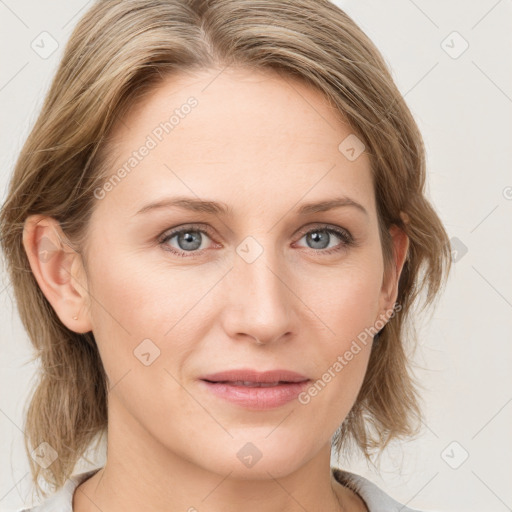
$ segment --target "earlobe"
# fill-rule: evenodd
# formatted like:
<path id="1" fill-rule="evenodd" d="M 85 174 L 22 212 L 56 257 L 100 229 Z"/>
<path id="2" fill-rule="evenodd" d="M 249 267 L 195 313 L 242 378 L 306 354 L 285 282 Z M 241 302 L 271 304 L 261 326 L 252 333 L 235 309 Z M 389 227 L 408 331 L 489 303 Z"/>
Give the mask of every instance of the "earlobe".
<path id="1" fill-rule="evenodd" d="M 71 330 L 80 333 L 89 332 L 92 328 L 87 310 L 88 300 L 87 284 L 78 280 L 82 263 L 80 255 L 66 243 L 66 238 L 57 220 L 51 217 L 39 215 L 33 215 L 26 218 L 23 234 L 23 244 L 34 276 L 41 290 L 54 309 L 62 323 Z"/>

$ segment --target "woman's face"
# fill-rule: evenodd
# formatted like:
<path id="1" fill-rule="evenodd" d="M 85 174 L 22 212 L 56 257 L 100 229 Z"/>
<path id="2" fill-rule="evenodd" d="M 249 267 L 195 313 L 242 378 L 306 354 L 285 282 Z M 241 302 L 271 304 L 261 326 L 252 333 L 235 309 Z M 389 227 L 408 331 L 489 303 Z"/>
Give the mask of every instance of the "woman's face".
<path id="1" fill-rule="evenodd" d="M 270 73 L 228 69 L 185 74 L 168 79 L 129 112 L 113 131 L 111 184 L 96 190 L 97 204 L 90 223 L 86 260 L 89 309 L 85 308 L 109 379 L 109 428 L 128 443 L 136 441 L 157 456 L 178 456 L 195 465 L 235 477 L 268 478 L 268 472 L 277 477 L 303 465 L 325 447 L 353 405 L 366 372 L 372 337 L 362 336 L 395 302 L 386 285 L 369 160 L 349 127 L 340 122 L 319 91 Z M 298 373 L 309 383 L 260 387 L 208 384 L 202 378 L 214 373 L 247 368 L 259 372 L 281 369 Z M 342 200 L 346 201 L 327 209 L 310 205 Z"/>

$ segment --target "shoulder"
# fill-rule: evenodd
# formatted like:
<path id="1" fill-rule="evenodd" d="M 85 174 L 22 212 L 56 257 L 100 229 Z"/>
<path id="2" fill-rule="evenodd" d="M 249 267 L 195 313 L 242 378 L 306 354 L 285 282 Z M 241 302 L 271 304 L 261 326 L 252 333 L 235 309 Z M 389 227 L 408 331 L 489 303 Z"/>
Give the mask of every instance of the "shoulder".
<path id="1" fill-rule="evenodd" d="M 49 496 L 39 504 L 31 507 L 18 510 L 18 512 L 73 512 L 72 505 L 73 494 L 76 488 L 80 484 L 99 470 L 99 468 L 74 475 L 69 478 L 62 487 L 58 489 L 55 493 Z"/>
<path id="2" fill-rule="evenodd" d="M 409 508 L 395 500 L 375 484 L 366 478 L 357 474 L 342 470 L 338 468 L 332 467 L 331 469 L 336 480 L 358 494 L 365 502 L 369 512 L 421 512 L 417 510 Z"/>

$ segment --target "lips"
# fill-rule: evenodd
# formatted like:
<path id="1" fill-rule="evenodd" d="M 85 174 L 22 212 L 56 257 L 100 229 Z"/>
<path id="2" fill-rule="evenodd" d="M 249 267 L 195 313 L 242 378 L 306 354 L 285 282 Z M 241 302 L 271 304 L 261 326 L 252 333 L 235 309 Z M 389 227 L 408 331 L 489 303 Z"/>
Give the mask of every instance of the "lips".
<path id="1" fill-rule="evenodd" d="M 293 371 L 282 369 L 273 370 L 261 372 L 250 369 L 239 369 L 237 370 L 230 370 L 202 376 L 199 379 L 213 383 L 221 383 L 239 386 L 258 387 L 266 387 L 277 386 L 282 384 L 303 382 L 309 380 L 308 377 Z"/>
<path id="2" fill-rule="evenodd" d="M 198 383 L 205 391 L 221 400 L 246 409 L 263 411 L 283 406 L 295 400 L 308 384 L 310 379 L 296 372 L 280 369 L 261 372 L 250 369 L 232 370 L 201 376 Z"/>

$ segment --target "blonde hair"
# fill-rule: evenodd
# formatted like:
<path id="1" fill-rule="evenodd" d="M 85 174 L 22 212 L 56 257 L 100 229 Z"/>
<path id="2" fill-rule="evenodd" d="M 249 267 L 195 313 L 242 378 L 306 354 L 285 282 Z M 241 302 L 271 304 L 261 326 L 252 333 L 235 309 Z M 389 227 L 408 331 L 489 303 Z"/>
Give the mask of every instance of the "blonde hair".
<path id="1" fill-rule="evenodd" d="M 327 0 L 112 0 L 95 2 L 73 31 L 38 118 L 19 155 L 0 218 L 1 240 L 19 313 L 41 363 L 39 378 L 26 412 L 25 445 L 37 493 L 46 494 L 39 485 L 39 476 L 56 489 L 62 486 L 96 436 L 105 432 L 107 421 L 107 392 L 106 376 L 92 332 L 77 334 L 63 325 L 36 282 L 22 243 L 23 223 L 30 214 L 43 214 L 57 219 L 67 237 L 79 251 L 84 249 L 89 219 L 95 205 L 94 191 L 105 179 L 108 160 L 108 136 L 115 122 L 120 120 L 134 102 L 163 79 L 181 70 L 233 66 L 274 71 L 306 82 L 324 94 L 365 145 L 371 164 L 386 276 L 393 264 L 391 239 L 387 229 L 394 223 L 410 237 L 409 251 L 399 281 L 398 302 L 401 307 L 381 331 L 378 343 L 373 345 L 366 375 L 354 406 L 332 440 L 338 453 L 354 444 L 369 460 L 374 452 L 382 451 L 392 439 L 416 435 L 421 417 L 418 393 L 404 345 L 407 315 L 424 290 L 422 308 L 432 304 L 447 277 L 451 262 L 449 241 L 441 221 L 425 196 L 426 163 L 424 146 L 420 132 L 376 47 L 347 14 Z M 46 442 L 58 452 L 58 458 L 46 469 L 35 463 L 29 453 L 42 442 Z"/>

